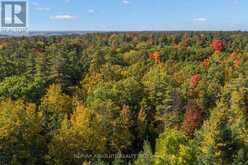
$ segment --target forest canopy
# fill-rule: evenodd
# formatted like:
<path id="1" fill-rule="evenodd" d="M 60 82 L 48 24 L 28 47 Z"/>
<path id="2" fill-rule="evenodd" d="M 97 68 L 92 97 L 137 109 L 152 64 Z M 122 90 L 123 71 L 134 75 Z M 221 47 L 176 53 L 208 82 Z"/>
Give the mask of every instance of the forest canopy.
<path id="1" fill-rule="evenodd" d="M 137 165 L 239 165 L 248 164 L 248 33 L 244 32 L 140 32 L 118 33 L 96 33 L 74 36 L 59 36 L 13 37 L 0 39 L 0 164 L 29 165 L 124 165 L 130 164 Z"/>

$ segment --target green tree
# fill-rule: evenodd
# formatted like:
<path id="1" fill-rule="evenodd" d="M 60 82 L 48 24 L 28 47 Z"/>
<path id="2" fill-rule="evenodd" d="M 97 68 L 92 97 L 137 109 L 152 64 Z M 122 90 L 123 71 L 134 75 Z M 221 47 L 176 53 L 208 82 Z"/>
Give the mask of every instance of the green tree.
<path id="1" fill-rule="evenodd" d="M 8 77 L 4 79 L 4 80 L 0 82 L 0 97 L 1 99 L 8 98 L 17 99 L 22 98 L 30 101 L 37 102 L 38 102 L 44 92 L 45 84 L 47 83 L 43 80 L 38 78 L 34 79 L 28 79 L 27 77 L 23 76 L 11 76 L 13 77 Z"/>

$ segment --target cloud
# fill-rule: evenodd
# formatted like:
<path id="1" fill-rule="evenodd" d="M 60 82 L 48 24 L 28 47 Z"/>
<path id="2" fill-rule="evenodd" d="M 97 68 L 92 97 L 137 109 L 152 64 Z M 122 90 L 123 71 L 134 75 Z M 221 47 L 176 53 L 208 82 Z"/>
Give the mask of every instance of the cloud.
<path id="1" fill-rule="evenodd" d="M 201 17 L 197 18 L 194 18 L 193 21 L 200 22 L 206 22 L 207 20 L 207 18 Z"/>
<path id="2" fill-rule="evenodd" d="M 130 4 L 129 0 L 122 0 L 122 3 L 126 5 Z"/>
<path id="3" fill-rule="evenodd" d="M 47 7 L 36 7 L 35 9 L 39 11 L 50 11 L 51 9 Z"/>
<path id="4" fill-rule="evenodd" d="M 95 12 L 95 10 L 93 9 L 89 9 L 88 12 L 90 14 L 94 14 Z"/>
<path id="5" fill-rule="evenodd" d="M 71 15 L 58 15 L 54 16 L 50 16 L 50 19 L 53 20 L 72 20 L 76 19 L 76 17 Z"/>

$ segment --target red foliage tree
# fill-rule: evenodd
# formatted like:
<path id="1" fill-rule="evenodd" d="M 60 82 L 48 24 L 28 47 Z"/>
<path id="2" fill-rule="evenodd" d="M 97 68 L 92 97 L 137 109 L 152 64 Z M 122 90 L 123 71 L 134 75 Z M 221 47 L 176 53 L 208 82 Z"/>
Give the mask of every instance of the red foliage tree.
<path id="1" fill-rule="evenodd" d="M 187 103 L 186 111 L 184 115 L 184 119 L 182 127 L 185 132 L 190 136 L 193 136 L 196 129 L 199 128 L 202 121 L 202 115 L 203 111 L 201 107 L 193 101 L 189 101 L 188 105 Z"/>
<path id="2" fill-rule="evenodd" d="M 222 40 L 213 40 L 211 46 L 216 52 L 221 52 L 224 48 L 224 44 Z"/>
<path id="3" fill-rule="evenodd" d="M 191 79 L 191 87 L 195 88 L 198 84 L 199 82 L 200 80 L 201 82 L 201 75 L 200 74 L 196 74 L 192 76 Z"/>
<path id="4" fill-rule="evenodd" d="M 161 52 L 157 51 L 156 52 L 149 54 L 149 59 L 150 59 L 156 62 L 156 63 L 160 63 L 160 53 Z"/>

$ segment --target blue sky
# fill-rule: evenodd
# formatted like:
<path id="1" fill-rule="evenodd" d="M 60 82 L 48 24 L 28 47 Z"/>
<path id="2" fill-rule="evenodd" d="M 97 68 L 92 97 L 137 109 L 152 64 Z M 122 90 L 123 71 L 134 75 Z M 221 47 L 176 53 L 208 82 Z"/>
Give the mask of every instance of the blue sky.
<path id="1" fill-rule="evenodd" d="M 248 0 L 29 0 L 29 24 L 30 30 L 99 30 L 103 31 L 116 30 L 124 31 L 161 30 L 248 30 Z"/>

